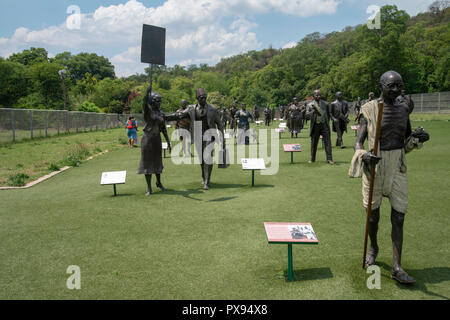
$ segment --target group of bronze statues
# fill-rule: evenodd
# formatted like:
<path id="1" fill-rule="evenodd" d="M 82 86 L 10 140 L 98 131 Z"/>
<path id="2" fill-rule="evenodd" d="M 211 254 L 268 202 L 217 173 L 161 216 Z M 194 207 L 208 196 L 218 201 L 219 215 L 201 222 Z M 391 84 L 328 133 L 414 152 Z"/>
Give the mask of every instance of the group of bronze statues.
<path id="1" fill-rule="evenodd" d="M 412 100 L 404 93 L 402 76 L 393 70 L 382 75 L 379 86 L 381 97 L 377 100 L 374 93 L 369 94 L 369 99 L 363 104 L 359 98 L 355 105 L 356 120 L 360 123 L 354 148 L 355 152 L 349 171 L 349 177 L 362 177 L 363 204 L 367 209 L 369 198 L 370 173 L 372 166 L 376 166 L 376 176 L 374 183 L 372 202 L 372 210 L 369 221 L 369 229 L 370 247 L 365 262 L 367 266 L 374 265 L 379 251 L 377 235 L 382 197 L 389 198 L 391 206 L 393 261 L 391 276 L 401 283 L 415 283 L 414 279 L 401 268 L 401 258 L 403 242 L 403 225 L 408 206 L 408 194 L 406 161 L 405 154 L 416 148 L 420 148 L 430 137 L 421 127 L 412 131 L 409 116 L 414 107 Z M 166 129 L 166 121 L 177 121 L 177 128 L 189 131 L 191 136 L 201 135 L 201 143 L 195 143 L 196 151 L 201 158 L 202 186 L 207 191 L 210 187 L 212 168 L 212 152 L 209 146 L 217 142 L 222 144 L 222 152 L 226 151 L 223 132 L 228 122 L 232 128 L 244 132 L 250 128 L 249 121 L 256 118 L 247 110 L 244 103 L 238 111 L 236 101 L 228 112 L 217 108 L 207 103 L 207 93 L 203 87 L 196 90 L 197 103 L 189 106 L 184 99 L 181 104 L 181 108 L 172 114 L 166 115 L 160 110 L 161 96 L 155 92 L 151 92 L 151 85 L 147 90 L 143 103 L 144 118 L 146 123 L 141 145 L 141 158 L 138 174 L 144 174 L 147 182 L 147 196 L 152 193 L 151 178 L 154 173 L 157 179 L 156 186 L 166 191 L 161 182 L 161 174 L 163 170 L 161 132 L 165 138 L 170 152 L 171 146 Z M 323 98 L 320 90 L 316 90 L 310 102 L 300 103 L 297 98 L 293 98 L 293 103 L 284 111 L 292 137 L 301 132 L 306 121 L 310 120 L 311 153 L 310 164 L 315 161 L 318 142 L 322 136 L 328 163 L 333 164 L 329 122 L 332 121 L 332 128 L 337 134 L 336 147 L 344 147 L 342 134 L 347 131 L 349 107 L 341 92 L 336 93 L 336 100 L 329 105 Z M 380 101 L 384 103 L 379 140 L 379 155 L 373 153 L 377 122 L 377 113 Z M 210 129 L 220 130 L 222 141 L 215 141 L 214 137 L 206 139 L 204 134 Z M 264 111 L 265 122 L 268 126 L 275 115 L 267 105 Z M 238 143 L 248 144 L 248 135 L 238 136 Z M 190 149 L 190 142 L 183 141 L 183 151 Z M 201 122 L 201 132 L 194 132 L 200 129 L 193 124 Z M 368 148 L 364 147 L 364 140 L 368 140 Z"/>

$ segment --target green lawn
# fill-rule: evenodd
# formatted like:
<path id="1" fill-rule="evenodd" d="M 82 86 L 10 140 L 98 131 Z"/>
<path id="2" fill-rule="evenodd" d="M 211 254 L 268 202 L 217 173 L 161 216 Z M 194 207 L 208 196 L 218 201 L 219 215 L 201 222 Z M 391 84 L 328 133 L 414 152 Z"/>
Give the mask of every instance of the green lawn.
<path id="1" fill-rule="evenodd" d="M 298 139 L 289 139 L 286 133 L 280 144 L 280 170 L 276 176 L 255 176 L 256 187 L 251 188 L 251 173 L 243 171 L 239 165 L 213 170 L 211 191 L 203 191 L 200 187 L 201 175 L 199 165 L 174 166 L 168 157 L 164 163 L 163 183 L 170 190 L 162 193 L 154 186 L 155 194 L 145 198 L 146 187 L 144 177 L 136 174 L 141 150 L 114 146 L 111 152 L 84 163 L 30 189 L 0 191 L 0 299 L 450 299 L 449 207 L 450 203 L 450 121 L 414 121 L 413 126 L 423 125 L 432 137 L 423 148 L 408 155 L 410 209 L 406 217 L 403 256 L 403 267 L 418 281 L 414 286 L 404 287 L 389 278 L 392 256 L 390 236 L 390 207 L 387 199 L 383 201 L 379 232 L 380 250 L 378 262 L 382 272 L 381 290 L 368 290 L 366 284 L 367 274 L 361 268 L 365 215 L 362 205 L 361 180 L 348 178 L 347 172 L 353 152 L 354 132 L 344 135 L 345 149 L 332 148 L 336 166 L 326 164 L 324 150 L 319 146 L 316 164 L 308 164 L 310 147 L 307 128 Z M 287 282 L 287 245 L 268 245 L 263 222 L 311 222 L 321 243 L 317 246 L 294 245 L 295 282 Z M 52 153 L 54 142 L 61 137 L 38 141 L 41 145 L 25 142 L 0 149 L 2 158 L 20 147 L 21 162 L 26 168 L 28 155 Z M 118 186 L 118 196 L 114 198 L 112 186 L 99 186 L 101 172 L 127 170 L 127 184 Z M 117 144 L 118 136 L 125 135 L 124 130 L 110 130 L 106 132 L 88 133 L 66 137 L 79 142 L 101 140 Z M 68 290 L 66 268 L 74 264 L 81 268 L 81 290 Z M 305 151 L 294 156 L 295 163 L 290 165 L 290 154 L 281 153 L 282 143 L 301 142 Z M 63 157 L 63 147 L 56 159 Z"/>

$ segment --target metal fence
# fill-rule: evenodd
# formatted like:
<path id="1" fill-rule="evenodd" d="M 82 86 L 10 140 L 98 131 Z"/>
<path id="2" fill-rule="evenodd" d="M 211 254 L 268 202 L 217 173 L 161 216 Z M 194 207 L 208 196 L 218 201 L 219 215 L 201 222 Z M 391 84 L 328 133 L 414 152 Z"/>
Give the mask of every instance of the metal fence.
<path id="1" fill-rule="evenodd" d="M 414 103 L 414 108 L 413 113 L 427 113 L 434 112 L 441 113 L 446 113 L 450 112 L 450 92 L 437 92 L 439 93 L 434 93 L 412 94 L 410 96 Z M 355 101 L 351 103 L 352 110 L 354 110 Z M 364 101 L 361 102 L 364 103 Z"/>
<path id="2" fill-rule="evenodd" d="M 19 141 L 25 139 L 30 139 L 53 136 L 68 133 L 82 132 L 100 130 L 125 126 L 128 115 L 75 112 L 51 110 L 37 110 L 0 108 L 0 143 Z"/>

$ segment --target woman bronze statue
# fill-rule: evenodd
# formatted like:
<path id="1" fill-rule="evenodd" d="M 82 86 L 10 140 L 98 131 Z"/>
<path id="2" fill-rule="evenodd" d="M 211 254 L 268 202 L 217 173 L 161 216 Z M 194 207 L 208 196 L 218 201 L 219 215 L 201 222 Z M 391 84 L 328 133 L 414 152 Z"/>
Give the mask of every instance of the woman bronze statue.
<path id="1" fill-rule="evenodd" d="M 156 186 L 164 191 L 168 190 L 162 185 L 160 176 L 163 170 L 162 153 L 162 144 L 160 132 L 162 132 L 167 142 L 169 153 L 171 150 L 171 144 L 167 134 L 165 114 L 160 109 L 162 98 L 157 92 L 151 92 L 151 86 L 149 86 L 143 100 L 143 107 L 144 119 L 146 123 L 143 136 L 141 140 L 141 159 L 138 174 L 144 174 L 145 176 L 148 188 L 147 196 L 152 194 L 151 182 L 152 174 L 155 174 L 157 179 Z"/>

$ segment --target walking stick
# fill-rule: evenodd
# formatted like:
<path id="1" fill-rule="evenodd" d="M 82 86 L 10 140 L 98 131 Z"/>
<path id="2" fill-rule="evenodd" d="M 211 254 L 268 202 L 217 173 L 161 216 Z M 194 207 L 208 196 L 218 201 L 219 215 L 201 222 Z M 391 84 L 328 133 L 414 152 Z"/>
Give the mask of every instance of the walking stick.
<path id="1" fill-rule="evenodd" d="M 372 208 L 372 203 L 374 187 L 375 173 L 376 165 L 372 165 L 370 182 L 369 195 L 366 218 L 366 225 L 364 243 L 364 252 L 362 262 L 362 268 L 364 269 L 365 265 L 365 261 L 367 252 L 367 242 L 368 238 L 369 224 Z M 374 143 L 373 154 L 378 157 L 378 149 L 381 126 L 383 111 L 384 104 L 381 100 L 378 104 L 378 112 L 375 137 Z"/>

